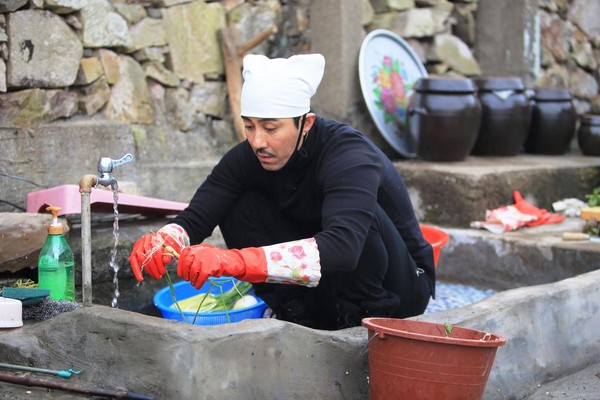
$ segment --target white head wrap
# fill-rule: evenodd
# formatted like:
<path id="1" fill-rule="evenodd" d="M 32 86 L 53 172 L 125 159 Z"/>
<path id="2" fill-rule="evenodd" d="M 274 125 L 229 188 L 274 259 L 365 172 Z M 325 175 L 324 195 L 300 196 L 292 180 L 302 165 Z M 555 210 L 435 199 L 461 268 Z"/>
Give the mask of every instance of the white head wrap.
<path id="1" fill-rule="evenodd" d="M 321 54 L 294 55 L 287 59 L 281 58 L 271 59 L 261 55 L 246 55 L 243 60 L 243 74 L 244 82 L 241 94 L 241 115 L 246 117 L 265 118 L 288 118 L 301 116 L 310 110 L 310 99 L 315 93 L 320 83 L 324 73 L 325 59 Z"/>

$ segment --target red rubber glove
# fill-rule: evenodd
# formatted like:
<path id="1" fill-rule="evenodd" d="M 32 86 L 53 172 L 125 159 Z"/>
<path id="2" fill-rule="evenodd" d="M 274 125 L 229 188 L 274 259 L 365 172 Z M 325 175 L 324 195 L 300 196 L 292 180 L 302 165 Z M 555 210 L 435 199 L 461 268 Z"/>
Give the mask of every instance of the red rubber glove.
<path id="1" fill-rule="evenodd" d="M 532 215 L 536 217 L 536 221 L 530 221 L 525 223 L 526 225 L 531 227 L 546 224 L 558 223 L 564 221 L 565 217 L 563 215 L 551 213 L 547 210 L 536 207 L 526 201 L 522 196 L 519 191 L 514 191 L 513 195 L 515 202 L 514 206 L 521 212 L 525 214 Z"/>
<path id="2" fill-rule="evenodd" d="M 263 282 L 267 279 L 267 264 L 265 254 L 263 248 L 250 248 L 226 250 L 206 244 L 201 244 L 184 248 L 180 254 L 177 271 L 177 274 L 198 289 L 204 284 L 209 277 L 231 276 L 239 280 L 252 283 Z"/>
<path id="3" fill-rule="evenodd" d="M 519 191 L 514 191 L 513 195 L 515 203 L 514 206 L 522 213 L 534 216 L 539 219 L 539 218 L 543 217 L 545 213 L 548 213 L 548 211 L 544 209 L 541 209 L 527 202 L 522 196 Z"/>
<path id="4" fill-rule="evenodd" d="M 178 255 L 186 245 L 190 243 L 183 228 L 175 224 L 168 224 L 155 233 L 146 235 L 139 239 L 133 246 L 132 252 L 129 259 L 135 277 L 140 283 L 143 279 L 142 271 L 146 272 L 153 278 L 158 280 L 165 274 L 166 270 L 165 266 L 171 262 L 172 258 L 166 250 L 165 246 L 170 246 Z"/>

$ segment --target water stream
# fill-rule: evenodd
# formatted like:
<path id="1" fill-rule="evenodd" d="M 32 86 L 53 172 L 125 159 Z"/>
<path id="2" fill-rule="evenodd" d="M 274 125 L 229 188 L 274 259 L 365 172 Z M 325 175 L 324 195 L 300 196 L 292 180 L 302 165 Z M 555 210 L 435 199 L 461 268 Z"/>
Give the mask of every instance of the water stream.
<path id="1" fill-rule="evenodd" d="M 118 308 L 118 299 L 120 295 L 119 289 L 119 285 L 118 276 L 119 266 L 116 262 L 117 249 L 119 240 L 119 234 L 118 211 L 118 189 L 114 188 L 113 191 L 113 211 L 114 215 L 113 230 L 114 245 L 111 251 L 109 265 L 114 272 L 113 280 L 114 290 L 114 295 L 111 304 L 112 308 Z"/>

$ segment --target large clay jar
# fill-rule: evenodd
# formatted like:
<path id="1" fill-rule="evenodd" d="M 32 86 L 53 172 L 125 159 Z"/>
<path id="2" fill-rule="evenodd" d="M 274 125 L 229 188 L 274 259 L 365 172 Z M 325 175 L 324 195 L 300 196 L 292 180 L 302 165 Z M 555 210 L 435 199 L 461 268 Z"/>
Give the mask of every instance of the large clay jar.
<path id="1" fill-rule="evenodd" d="M 590 156 L 600 156 L 600 115 L 587 114 L 580 116 L 580 125 L 577 132 L 577 141 L 582 154 Z"/>
<path id="2" fill-rule="evenodd" d="M 531 126 L 529 134 L 525 142 L 525 150 L 530 153 L 554 155 L 564 154 L 568 150 L 570 143 L 576 132 L 577 114 L 572 101 L 572 97 L 568 89 L 548 88 L 535 88 L 532 103 L 533 108 Z"/>
<path id="3" fill-rule="evenodd" d="M 481 121 L 481 106 L 476 93 L 476 87 L 473 81 L 469 79 L 431 78 L 420 78 L 413 87 L 414 92 L 407 106 L 409 131 L 415 147 L 418 158 L 429 161 L 463 161 L 470 154 L 477 137 Z"/>
<path id="4" fill-rule="evenodd" d="M 482 122 L 472 154 L 488 156 L 515 156 L 521 151 L 529 130 L 531 118 L 531 104 L 522 80 L 516 77 L 485 77 L 473 79 L 478 88 L 478 95 L 482 108 Z"/>

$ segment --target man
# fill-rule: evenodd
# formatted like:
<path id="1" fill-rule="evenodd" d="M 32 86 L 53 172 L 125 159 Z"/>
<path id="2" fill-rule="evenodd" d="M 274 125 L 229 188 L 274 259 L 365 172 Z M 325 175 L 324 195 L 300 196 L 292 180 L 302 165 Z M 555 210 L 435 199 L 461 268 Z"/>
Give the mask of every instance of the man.
<path id="1" fill-rule="evenodd" d="M 134 245 L 130 260 L 136 279 L 143 280 L 142 270 L 157 280 L 165 273 L 165 263 L 170 261 L 164 246 L 170 246 L 179 256 L 177 274 L 198 288 L 210 277 L 229 276 L 255 284 L 256 293 L 267 303 L 278 318 L 318 329 L 338 329 L 360 325 L 362 318 L 369 316 L 403 318 L 423 313 L 436 286 L 432 247 L 423 238 L 405 186 L 390 160 L 366 137 L 348 125 L 319 117 L 310 111 L 310 99 L 315 93 L 324 73 L 325 60 L 321 54 L 294 55 L 288 59 L 269 59 L 263 56 L 249 55 L 243 59 L 244 83 L 241 96 L 241 110 L 247 139 L 227 152 L 197 191 L 186 209 L 157 233 L 144 236 Z M 228 251 L 200 243 L 220 226 Z"/>

